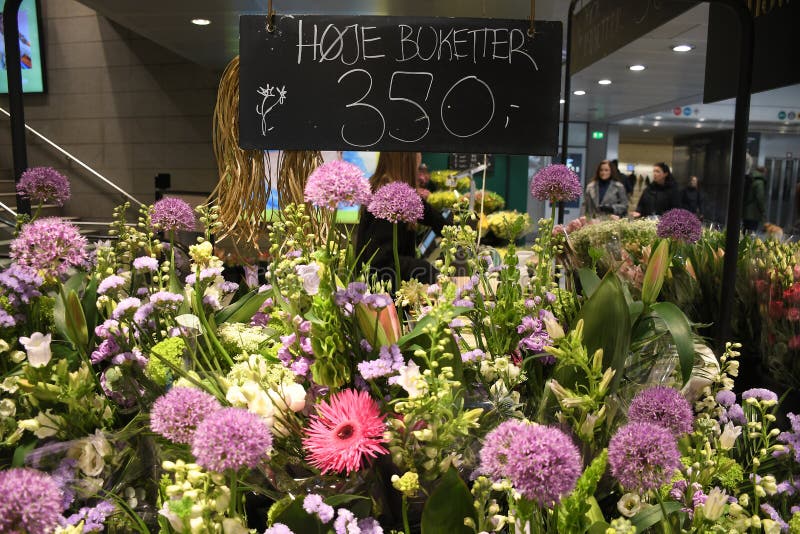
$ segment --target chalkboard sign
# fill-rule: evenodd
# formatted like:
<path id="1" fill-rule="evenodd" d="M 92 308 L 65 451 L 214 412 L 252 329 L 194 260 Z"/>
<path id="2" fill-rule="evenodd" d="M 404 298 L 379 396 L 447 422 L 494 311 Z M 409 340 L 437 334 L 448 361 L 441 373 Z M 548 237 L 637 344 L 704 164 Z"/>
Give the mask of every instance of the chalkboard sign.
<path id="1" fill-rule="evenodd" d="M 561 22 L 536 22 L 534 38 L 527 37 L 528 21 L 481 19 L 276 15 L 274 32 L 268 31 L 266 16 L 245 15 L 240 20 L 240 146 L 245 149 L 295 149 L 506 153 L 553 155 L 557 149 L 561 68 L 562 26 Z"/>
<path id="2" fill-rule="evenodd" d="M 484 154 L 470 153 L 451 153 L 448 157 L 448 169 L 459 170 L 465 170 L 477 167 L 484 163 Z M 494 166 L 494 155 L 487 155 L 487 164 L 489 170 Z"/>

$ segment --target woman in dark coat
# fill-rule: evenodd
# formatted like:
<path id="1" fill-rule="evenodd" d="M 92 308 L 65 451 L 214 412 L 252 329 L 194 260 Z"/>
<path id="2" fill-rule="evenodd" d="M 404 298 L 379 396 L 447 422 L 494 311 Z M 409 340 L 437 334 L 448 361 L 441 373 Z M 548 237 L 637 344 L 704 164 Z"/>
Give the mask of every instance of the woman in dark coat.
<path id="1" fill-rule="evenodd" d="M 582 210 L 587 217 L 592 218 L 608 215 L 624 216 L 627 212 L 628 206 L 628 199 L 625 187 L 622 183 L 614 179 L 611 162 L 604 160 L 598 166 L 591 182 L 587 185 Z"/>
<path id="2" fill-rule="evenodd" d="M 382 280 L 392 282 L 394 277 L 393 234 L 393 223 L 375 217 L 362 206 L 357 235 L 357 246 L 361 254 L 360 258 L 361 264 L 370 263 L 370 270 Z M 390 182 L 401 181 L 416 189 L 423 199 L 424 215 L 420 223 L 431 228 L 438 236 L 447 222 L 441 214 L 424 200 L 427 191 L 418 188 L 417 179 L 418 170 L 421 160 L 421 154 L 410 152 L 381 152 L 376 170 L 370 180 L 371 189 L 373 193 Z M 421 282 L 431 284 L 436 282 L 438 271 L 427 261 L 416 256 L 416 225 L 400 223 L 398 234 L 398 247 L 402 280 L 416 279 Z"/>
<path id="3" fill-rule="evenodd" d="M 671 209 L 680 207 L 680 201 L 679 192 L 669 167 L 666 163 L 661 162 L 654 165 L 653 170 L 653 181 L 646 187 L 641 196 L 636 210 L 630 214 L 634 217 L 645 217 L 655 215 L 661 215 Z"/>

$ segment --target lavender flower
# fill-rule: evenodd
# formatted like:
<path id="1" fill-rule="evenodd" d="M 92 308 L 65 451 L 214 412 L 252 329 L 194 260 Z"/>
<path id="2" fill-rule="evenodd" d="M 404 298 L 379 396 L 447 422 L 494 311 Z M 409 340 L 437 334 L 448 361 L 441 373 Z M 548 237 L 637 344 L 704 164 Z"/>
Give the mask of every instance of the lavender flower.
<path id="1" fill-rule="evenodd" d="M 110 275 L 102 280 L 98 286 L 97 293 L 101 295 L 104 295 L 111 291 L 115 290 L 121 287 L 125 284 L 125 279 L 117 275 Z"/>
<path id="2" fill-rule="evenodd" d="M 716 399 L 717 403 L 726 408 L 730 407 L 736 403 L 736 396 L 734 392 L 729 390 L 721 390 L 716 394 Z"/>
<path id="3" fill-rule="evenodd" d="M 800 464 L 800 416 L 789 412 L 787 416 L 791 424 L 791 432 L 782 432 L 779 436 L 779 441 L 789 446 L 794 453 L 795 461 Z"/>
<path id="4" fill-rule="evenodd" d="M 62 207 L 70 197 L 70 185 L 68 179 L 62 174 L 50 167 L 32 167 L 23 172 L 17 185 L 17 191 L 21 196 L 29 198 L 33 204 L 39 204 L 54 203 Z"/>
<path id="5" fill-rule="evenodd" d="M 780 528 L 780 533 L 789 532 L 789 525 L 781 517 L 774 507 L 766 503 L 762 503 L 760 507 L 762 512 L 768 515 L 771 519 L 777 523 Z"/>
<path id="6" fill-rule="evenodd" d="M 359 168 L 353 164 L 339 160 L 335 160 L 323 164 L 315 169 L 309 176 L 305 189 L 305 201 L 311 203 L 315 206 L 331 210 L 335 210 L 340 203 L 349 206 L 368 203 L 371 196 L 369 183 Z"/>
<path id="7" fill-rule="evenodd" d="M 578 176 L 565 165 L 557 164 L 547 166 L 535 175 L 532 182 L 530 192 L 533 198 L 543 201 L 557 202 L 574 200 L 581 196 L 582 190 Z"/>
<path id="8" fill-rule="evenodd" d="M 755 399 L 759 401 L 772 402 L 777 402 L 778 400 L 777 394 L 767 389 L 759 388 L 754 388 L 746 391 L 742 393 L 742 400 Z"/>
<path id="9" fill-rule="evenodd" d="M 398 372 L 405 364 L 402 354 L 398 346 L 394 344 L 389 347 L 383 345 L 379 351 L 379 358 L 375 360 L 360 362 L 357 367 L 362 377 L 366 380 L 371 380 Z"/>
<path id="10" fill-rule="evenodd" d="M 115 510 L 115 505 L 108 501 L 102 501 L 93 507 L 83 507 L 76 513 L 66 518 L 67 525 L 77 525 L 79 522 L 84 521 L 83 532 L 98 532 L 103 531 L 105 521 Z"/>
<path id="11" fill-rule="evenodd" d="M 142 271 L 146 271 L 153 272 L 157 271 L 159 267 L 159 262 L 157 259 L 150 256 L 142 256 L 134 259 L 133 264 L 134 269 Z"/>
<path id="12" fill-rule="evenodd" d="M 153 405 L 150 417 L 150 426 L 153 431 L 176 443 L 190 444 L 198 426 L 207 416 L 221 409 L 219 402 L 212 395 L 197 389 L 181 387 L 174 387 L 164 395 L 158 398 Z"/>
<path id="13" fill-rule="evenodd" d="M 744 413 L 742 406 L 738 404 L 733 404 L 727 411 L 720 416 L 720 422 L 724 424 L 730 421 L 738 425 L 744 425 L 747 423 L 747 419 Z"/>
<path id="14" fill-rule="evenodd" d="M 165 197 L 154 204 L 151 209 L 151 221 L 155 229 L 167 232 L 172 232 L 181 230 L 188 231 L 194 230 L 196 225 L 196 220 L 191 206 L 183 200 L 177 198 Z"/>
<path id="15" fill-rule="evenodd" d="M 56 217 L 39 219 L 24 226 L 16 239 L 12 241 L 10 255 L 18 264 L 35 269 L 46 279 L 58 279 L 67 274 L 70 268 L 86 268 L 90 265 L 86 238 L 82 236 L 76 226 Z"/>
<path id="16" fill-rule="evenodd" d="M 317 514 L 320 520 L 324 524 L 330 522 L 334 516 L 334 511 L 333 507 L 325 503 L 320 495 L 314 494 L 310 494 L 305 497 L 303 504 L 304 510 L 309 514 Z"/>
<path id="17" fill-rule="evenodd" d="M 424 208 L 422 200 L 415 190 L 407 184 L 402 182 L 391 182 L 376 191 L 367 208 L 376 218 L 386 220 L 392 223 L 414 223 L 423 218 Z"/>
<path id="18" fill-rule="evenodd" d="M 41 533 L 50 532 L 58 525 L 61 518 L 62 506 L 62 494 L 56 481 L 50 476 L 37 470 L 26 468 L 13 468 L 8 470 L 0 472 L 0 493 L 3 497 L 0 501 L 0 532 L 18 532 Z"/>
<path id="19" fill-rule="evenodd" d="M 261 417 L 244 409 L 236 408 L 224 408 L 209 415 L 198 426 L 192 442 L 192 452 L 201 466 L 212 471 L 221 472 L 229 469 L 236 470 L 247 467 L 254 468 L 266 460 L 272 445 L 272 436 L 268 427 Z"/>
<path id="20" fill-rule="evenodd" d="M 683 434 L 691 432 L 693 427 L 693 414 L 691 406 L 679 392 L 671 387 L 657 386 L 639 392 L 632 401 L 628 413 L 629 422 L 639 422 L 652 423 L 667 428 L 677 438 Z"/>
<path id="21" fill-rule="evenodd" d="M 669 238 L 690 243 L 694 243 L 699 240 L 702 234 L 702 224 L 699 218 L 694 214 L 687 210 L 676 208 L 666 212 L 661 216 L 657 226 L 657 236 L 663 238 Z"/>
<path id="22" fill-rule="evenodd" d="M 674 472 L 680 465 L 680 455 L 675 438 L 668 429 L 651 423 L 637 422 L 620 427 L 609 443 L 609 459 L 612 475 L 616 477 L 626 490 L 645 492 L 657 489 L 670 481 Z"/>

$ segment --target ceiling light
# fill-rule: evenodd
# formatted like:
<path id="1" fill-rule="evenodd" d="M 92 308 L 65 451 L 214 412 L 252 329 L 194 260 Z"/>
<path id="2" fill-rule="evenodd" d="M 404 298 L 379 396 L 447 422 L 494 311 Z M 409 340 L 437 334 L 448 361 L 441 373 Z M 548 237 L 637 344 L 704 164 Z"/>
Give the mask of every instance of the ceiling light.
<path id="1" fill-rule="evenodd" d="M 210 24 L 211 22 L 210 20 L 201 18 L 196 18 L 191 20 L 192 24 L 194 24 L 200 26 L 205 26 Z"/>
<path id="2" fill-rule="evenodd" d="M 693 45 L 685 44 L 680 44 L 672 47 L 673 52 L 683 53 L 691 51 L 694 47 Z"/>
<path id="3" fill-rule="evenodd" d="M 654 127 L 658 127 L 660 124 L 660 122 L 659 121 L 655 121 L 653 124 Z"/>
<path id="4" fill-rule="evenodd" d="M 572 93 L 577 96 L 582 96 L 586 94 L 586 91 L 582 90 L 577 90 Z"/>
<path id="5" fill-rule="evenodd" d="M 663 117 L 659 115 L 654 117 L 656 120 L 661 120 Z"/>
<path id="6" fill-rule="evenodd" d="M 613 82 L 611 80 L 607 79 L 603 79 L 598 81 L 598 84 L 603 85 L 609 85 Z"/>
<path id="7" fill-rule="evenodd" d="M 699 118 L 698 120 L 701 122 L 705 122 L 706 120 L 706 118 Z"/>
<path id="8" fill-rule="evenodd" d="M 643 129 L 642 132 L 646 133 L 650 132 L 650 129 Z"/>
<path id="9" fill-rule="evenodd" d="M 695 126 L 695 128 L 702 128 L 703 125 L 701 123 L 697 123 Z"/>
<path id="10" fill-rule="evenodd" d="M 560 104 L 565 104 L 565 99 L 560 99 Z"/>
<path id="11" fill-rule="evenodd" d="M 635 64 L 628 67 L 631 71 L 637 72 L 645 70 L 647 68 L 643 65 L 639 64 Z"/>

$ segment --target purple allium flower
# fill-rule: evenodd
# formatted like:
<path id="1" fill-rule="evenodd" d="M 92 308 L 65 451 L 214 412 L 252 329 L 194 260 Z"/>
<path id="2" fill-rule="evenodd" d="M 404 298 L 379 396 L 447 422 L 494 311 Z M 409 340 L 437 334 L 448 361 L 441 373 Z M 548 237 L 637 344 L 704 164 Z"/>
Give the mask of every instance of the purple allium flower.
<path id="1" fill-rule="evenodd" d="M 117 275 L 110 275 L 101 281 L 98 286 L 97 293 L 101 295 L 104 295 L 110 291 L 115 290 L 121 287 L 125 284 L 125 279 Z"/>
<path id="2" fill-rule="evenodd" d="M 760 401 L 777 402 L 778 400 L 777 394 L 767 389 L 759 388 L 754 388 L 746 391 L 742 393 L 742 399 L 745 400 L 752 398 Z"/>
<path id="3" fill-rule="evenodd" d="M 783 432 L 779 435 L 779 441 L 790 447 L 794 453 L 795 461 L 800 464 L 800 416 L 792 413 L 788 413 L 787 416 L 791 424 L 791 432 L 787 431 Z"/>
<path id="4" fill-rule="evenodd" d="M 324 524 L 330 522 L 334 516 L 334 511 L 333 507 L 325 503 L 320 495 L 314 494 L 310 494 L 305 497 L 303 504 L 304 510 L 309 514 L 317 514 L 320 520 Z"/>
<path id="5" fill-rule="evenodd" d="M 678 208 L 674 208 L 666 212 L 661 216 L 657 226 L 657 236 L 663 238 L 670 238 L 690 243 L 694 243 L 699 240 L 702 234 L 702 224 L 699 218 L 690 211 Z"/>
<path id="6" fill-rule="evenodd" d="M 241 408 L 224 408 L 207 416 L 198 426 L 192 442 L 192 452 L 200 466 L 215 472 L 223 472 L 229 469 L 254 468 L 269 458 L 269 452 L 272 446 L 272 436 L 265 422 L 258 415 Z"/>
<path id="7" fill-rule="evenodd" d="M 581 196 L 582 190 L 580 180 L 576 174 L 565 165 L 555 164 L 546 167 L 538 172 L 532 180 L 530 192 L 533 198 L 543 201 L 549 201 L 553 202 L 568 201 L 576 199 Z"/>
<path id="8" fill-rule="evenodd" d="M 36 220 L 24 226 L 16 239 L 12 241 L 10 255 L 19 264 L 35 269 L 45 278 L 59 278 L 67 274 L 70 268 L 87 268 L 90 264 L 86 238 L 82 236 L 76 226 L 57 217 L 50 217 Z"/>
<path id="9" fill-rule="evenodd" d="M 179 230 L 190 231 L 195 230 L 196 222 L 194 213 L 190 205 L 181 199 L 169 197 L 165 197 L 154 204 L 151 209 L 151 222 L 156 229 L 168 232 L 181 231 Z"/>
<path id="10" fill-rule="evenodd" d="M 369 203 L 371 195 L 369 182 L 365 179 L 363 174 L 357 166 L 341 160 L 335 160 L 323 164 L 315 169 L 309 176 L 305 189 L 305 201 L 311 203 L 317 207 L 335 210 L 340 203 L 350 206 Z"/>
<path id="11" fill-rule="evenodd" d="M 716 394 L 716 399 L 717 403 L 726 408 L 729 408 L 736 403 L 736 396 L 734 392 L 729 390 L 721 390 Z"/>
<path id="12" fill-rule="evenodd" d="M 159 262 L 156 258 L 149 256 L 141 256 L 133 259 L 133 266 L 136 270 L 154 272 L 158 270 L 159 266 Z"/>
<path id="13" fill-rule="evenodd" d="M 17 191 L 21 196 L 29 198 L 32 204 L 39 204 L 54 203 L 62 207 L 70 197 L 70 185 L 68 179 L 62 174 L 50 167 L 32 167 L 23 172 L 17 185 Z"/>
<path id="14" fill-rule="evenodd" d="M 51 476 L 37 470 L 26 468 L 13 468 L 8 470 L 0 472 L 0 495 L 4 495 L 0 502 L 0 532 L 14 532 L 45 533 L 53 531 L 62 518 L 62 493 L 57 483 Z"/>
<path id="15" fill-rule="evenodd" d="M 158 398 L 153 405 L 150 417 L 150 426 L 153 431 L 176 443 L 188 444 L 192 442 L 195 431 L 202 421 L 211 414 L 221 409 L 219 402 L 211 395 L 201 390 L 183 387 L 174 387 L 164 395 Z"/>
<path id="16" fill-rule="evenodd" d="M 424 208 L 422 200 L 417 192 L 408 184 L 401 182 L 391 182 L 376 191 L 367 208 L 370 213 L 379 219 L 387 220 L 392 223 L 397 223 L 401 222 L 412 223 L 419 221 L 424 216 Z"/>
<path id="17" fill-rule="evenodd" d="M 117 321 L 122 318 L 127 314 L 132 311 L 137 310 L 141 305 L 141 300 L 135 297 L 129 297 L 120 301 L 117 305 L 112 313 L 112 318 Z"/>
<path id="18" fill-rule="evenodd" d="M 651 423 L 665 427 L 677 438 L 683 434 L 691 432 L 693 427 L 693 411 L 687 400 L 676 390 L 670 387 L 662 386 L 656 386 L 639 392 L 632 401 L 628 413 L 628 421 L 633 422 L 644 422 Z"/>
<path id="19" fill-rule="evenodd" d="M 398 346 L 394 344 L 389 347 L 383 345 L 379 351 L 379 358 L 375 360 L 360 362 L 357 367 L 362 377 L 366 380 L 370 380 L 389 375 L 395 373 L 401 369 L 405 364 L 402 354 Z"/>
<path id="20" fill-rule="evenodd" d="M 616 477 L 626 490 L 645 492 L 657 489 L 671 480 L 674 472 L 680 465 L 680 455 L 675 438 L 668 429 L 651 423 L 637 422 L 620 427 L 609 443 L 608 452 L 612 475 Z"/>
<path id="21" fill-rule="evenodd" d="M 275 523 L 265 531 L 264 534 L 295 534 L 289 527 L 282 523 Z"/>
<path id="22" fill-rule="evenodd" d="M 509 478 L 516 490 L 543 506 L 550 506 L 572 490 L 581 472 L 581 459 L 577 448 L 567 435 L 555 428 L 513 420 L 509 420 L 500 425 L 486 436 L 484 445 L 480 452 L 481 465 L 480 471 L 493 479 Z"/>

